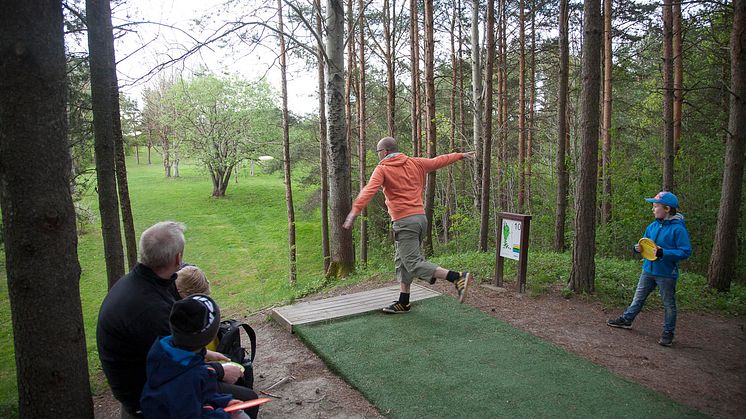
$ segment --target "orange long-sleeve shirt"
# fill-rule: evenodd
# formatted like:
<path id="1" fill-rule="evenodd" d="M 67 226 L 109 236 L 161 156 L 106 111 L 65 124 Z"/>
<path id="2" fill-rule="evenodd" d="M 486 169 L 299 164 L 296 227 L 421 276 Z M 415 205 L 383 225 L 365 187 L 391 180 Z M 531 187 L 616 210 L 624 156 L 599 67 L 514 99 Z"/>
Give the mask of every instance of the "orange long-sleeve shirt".
<path id="1" fill-rule="evenodd" d="M 434 171 L 464 158 L 462 153 L 452 153 L 432 158 L 415 158 L 400 154 L 382 159 L 374 170 L 368 182 L 353 203 L 352 209 L 355 214 L 359 214 L 362 210 L 368 204 L 380 187 L 382 187 L 388 212 L 393 221 L 415 214 L 424 214 L 423 194 L 427 173 Z"/>

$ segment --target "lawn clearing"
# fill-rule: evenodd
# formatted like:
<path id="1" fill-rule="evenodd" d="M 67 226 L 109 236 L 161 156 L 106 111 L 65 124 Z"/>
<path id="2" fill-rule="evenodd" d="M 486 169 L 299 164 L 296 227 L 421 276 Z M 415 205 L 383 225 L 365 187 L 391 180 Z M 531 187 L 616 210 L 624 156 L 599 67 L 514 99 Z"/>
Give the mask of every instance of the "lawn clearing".
<path id="1" fill-rule="evenodd" d="M 361 392 L 389 418 L 432 417 L 704 417 L 700 413 L 637 384 L 628 381 L 538 338 L 518 330 L 467 305 L 459 305 L 452 297 L 442 296 L 417 303 L 412 312 L 404 315 L 387 315 L 377 312 L 338 321 L 297 327 L 296 332 L 330 367 Z"/>

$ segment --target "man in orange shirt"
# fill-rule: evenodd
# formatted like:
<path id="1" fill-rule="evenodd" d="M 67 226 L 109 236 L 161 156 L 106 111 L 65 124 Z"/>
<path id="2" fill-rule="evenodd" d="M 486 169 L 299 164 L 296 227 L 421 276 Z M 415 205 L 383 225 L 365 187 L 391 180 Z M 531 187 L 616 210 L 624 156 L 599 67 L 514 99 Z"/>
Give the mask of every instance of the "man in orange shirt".
<path id="1" fill-rule="evenodd" d="M 396 276 L 400 283 L 400 299 L 382 310 L 387 313 L 404 313 L 410 310 L 410 287 L 414 278 L 420 278 L 432 284 L 438 279 L 445 279 L 454 284 L 459 297 L 459 302 L 463 302 L 472 278 L 471 273 L 450 271 L 425 260 L 420 251 L 420 247 L 427 224 L 422 197 L 427 174 L 462 159 L 474 159 L 475 152 L 446 154 L 433 158 L 411 158 L 399 152 L 396 140 L 391 137 L 385 137 L 378 142 L 376 150 L 380 161 L 374 170 L 367 184 L 358 195 L 343 225 L 347 230 L 352 227 L 355 219 L 382 186 L 387 208 L 392 220 L 395 237 L 395 254 Z"/>

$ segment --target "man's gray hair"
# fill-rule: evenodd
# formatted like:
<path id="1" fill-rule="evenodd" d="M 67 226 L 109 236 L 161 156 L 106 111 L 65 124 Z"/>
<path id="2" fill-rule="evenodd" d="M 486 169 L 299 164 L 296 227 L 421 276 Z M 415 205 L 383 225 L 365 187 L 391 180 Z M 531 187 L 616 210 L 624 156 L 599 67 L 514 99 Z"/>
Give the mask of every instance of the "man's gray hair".
<path id="1" fill-rule="evenodd" d="M 185 245 L 185 241 L 184 232 L 186 228 L 185 224 L 173 221 L 164 221 L 151 226 L 142 233 L 139 244 L 139 257 L 142 264 L 152 269 L 158 269 L 166 266 L 172 262 L 176 255 L 183 252 Z"/>

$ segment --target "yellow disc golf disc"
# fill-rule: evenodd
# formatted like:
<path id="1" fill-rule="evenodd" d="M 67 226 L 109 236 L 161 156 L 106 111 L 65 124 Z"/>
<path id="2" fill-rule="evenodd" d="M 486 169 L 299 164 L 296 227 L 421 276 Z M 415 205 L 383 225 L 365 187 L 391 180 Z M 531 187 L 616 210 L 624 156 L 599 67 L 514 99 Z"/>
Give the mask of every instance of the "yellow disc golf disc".
<path id="1" fill-rule="evenodd" d="M 637 242 L 640 246 L 640 252 L 642 256 L 646 259 L 653 261 L 657 259 L 656 255 L 657 247 L 654 241 L 648 238 L 642 238 Z"/>

